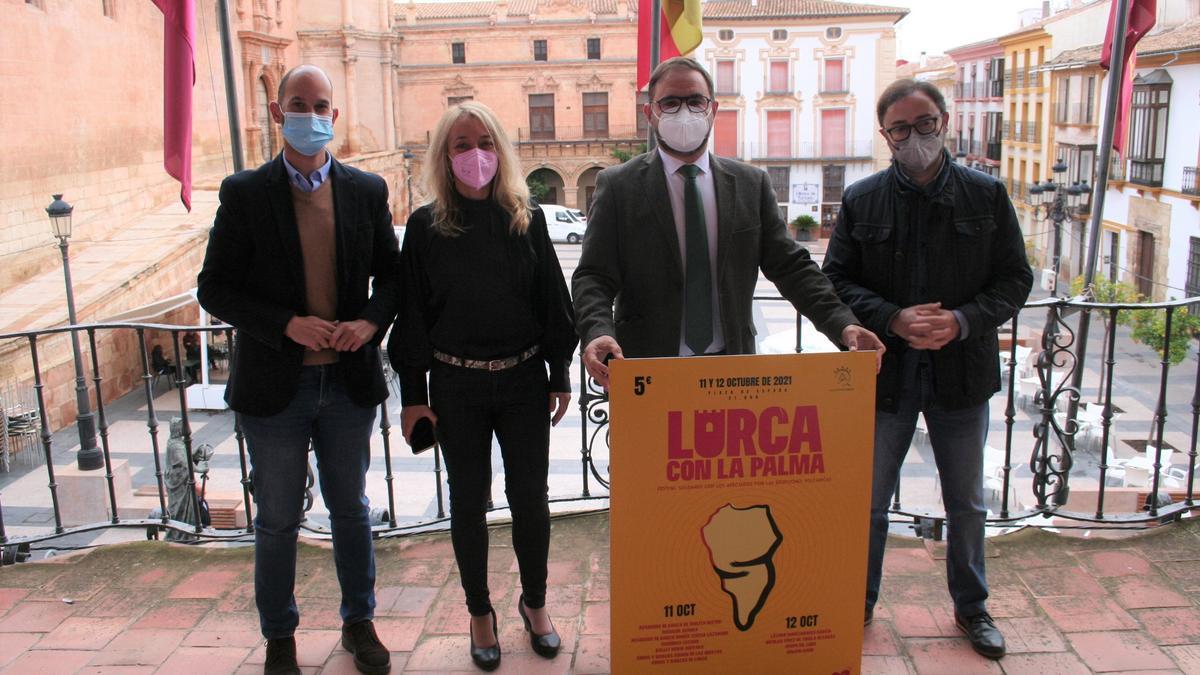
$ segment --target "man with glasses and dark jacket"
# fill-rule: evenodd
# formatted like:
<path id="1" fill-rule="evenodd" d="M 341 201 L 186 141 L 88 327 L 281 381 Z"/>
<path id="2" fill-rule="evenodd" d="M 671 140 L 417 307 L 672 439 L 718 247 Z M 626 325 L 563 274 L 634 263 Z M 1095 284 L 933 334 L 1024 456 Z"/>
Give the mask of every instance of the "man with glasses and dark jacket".
<path id="1" fill-rule="evenodd" d="M 986 609 L 988 594 L 984 563 L 985 509 L 982 480 L 983 451 L 989 422 L 989 398 L 1000 389 L 997 328 L 1013 316 L 1027 299 L 1033 281 L 1019 224 L 1003 184 L 986 174 L 955 164 L 942 145 L 949 117 L 942 94 L 930 83 L 904 79 L 889 85 L 876 104 L 881 133 L 894 155 L 892 166 L 850 186 L 844 193 L 837 224 L 822 267 L 842 298 L 869 329 L 884 337 L 887 348 L 878 380 L 867 594 L 864 621 L 870 623 L 879 593 L 890 502 L 920 414 L 924 415 L 940 479 L 948 526 L 947 575 L 957 623 L 978 653 L 997 660 L 1005 654 L 1005 642 Z"/>
<path id="2" fill-rule="evenodd" d="M 679 56 L 657 65 L 649 80 L 649 102 L 642 108 L 659 141 L 657 149 L 599 173 L 580 260 L 573 277 L 573 295 L 578 330 L 584 346 L 583 361 L 590 375 L 607 387 L 607 358 L 687 356 L 713 354 L 752 354 L 755 350 L 755 330 L 751 314 L 753 293 L 760 269 L 788 300 L 832 341 L 850 349 L 883 350 L 880 340 L 856 320 L 808 253 L 788 236 L 768 174 L 759 168 L 708 153 L 708 142 L 716 109 L 712 78 L 697 61 Z"/>

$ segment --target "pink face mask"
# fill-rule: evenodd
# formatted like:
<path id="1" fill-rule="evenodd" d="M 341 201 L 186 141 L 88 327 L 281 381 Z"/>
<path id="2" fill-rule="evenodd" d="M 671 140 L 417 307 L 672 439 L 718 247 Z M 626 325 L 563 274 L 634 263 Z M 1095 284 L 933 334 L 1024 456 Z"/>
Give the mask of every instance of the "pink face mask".
<path id="1" fill-rule="evenodd" d="M 497 155 L 493 152 L 475 148 L 453 156 L 451 160 L 453 173 L 456 178 L 473 189 L 479 189 L 489 184 L 497 173 L 498 161 Z"/>

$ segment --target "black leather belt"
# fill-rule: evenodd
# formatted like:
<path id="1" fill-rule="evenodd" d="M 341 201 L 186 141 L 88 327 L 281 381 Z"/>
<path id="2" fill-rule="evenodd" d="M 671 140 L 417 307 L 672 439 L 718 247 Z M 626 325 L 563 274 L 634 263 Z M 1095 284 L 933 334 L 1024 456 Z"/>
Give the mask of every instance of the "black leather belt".
<path id="1" fill-rule="evenodd" d="M 433 356 L 436 360 L 453 366 L 494 372 L 510 369 L 528 360 L 538 354 L 540 350 L 539 345 L 534 345 L 517 355 L 500 359 L 484 360 L 466 359 L 447 354 L 437 350 L 433 350 Z"/>

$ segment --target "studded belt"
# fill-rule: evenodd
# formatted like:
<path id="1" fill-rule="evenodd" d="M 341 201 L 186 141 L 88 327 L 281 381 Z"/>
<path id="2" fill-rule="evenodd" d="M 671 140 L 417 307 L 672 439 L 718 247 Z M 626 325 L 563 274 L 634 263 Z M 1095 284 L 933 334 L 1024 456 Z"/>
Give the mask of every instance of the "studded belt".
<path id="1" fill-rule="evenodd" d="M 433 357 L 437 360 L 453 366 L 471 369 L 485 370 L 494 372 L 510 369 L 528 360 L 540 352 L 540 348 L 537 344 L 516 355 L 500 359 L 482 360 L 466 359 L 447 354 L 437 350 L 433 350 Z"/>

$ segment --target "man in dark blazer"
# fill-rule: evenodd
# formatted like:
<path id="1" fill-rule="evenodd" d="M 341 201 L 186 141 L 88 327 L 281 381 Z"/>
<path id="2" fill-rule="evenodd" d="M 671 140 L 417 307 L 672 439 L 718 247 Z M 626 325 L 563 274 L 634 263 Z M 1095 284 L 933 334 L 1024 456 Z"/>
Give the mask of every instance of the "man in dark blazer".
<path id="1" fill-rule="evenodd" d="M 281 79 L 278 101 L 269 104 L 273 119 L 283 125 L 284 152 L 263 166 L 228 177 L 221 185 L 219 207 L 198 281 L 198 298 L 207 311 L 236 327 L 226 399 L 237 414 L 248 444 L 255 501 L 255 591 L 262 632 L 267 639 L 265 673 L 299 673 L 293 635 L 300 619 L 294 597 L 295 562 L 310 444 L 316 457 L 322 495 L 330 514 L 335 560 L 341 590 L 342 642 L 361 672 L 389 673 L 390 660 L 373 627 L 375 565 L 365 486 L 375 408 L 388 397 L 377 348 L 399 305 L 398 248 L 388 204 L 388 187 L 382 178 L 339 163 L 325 150 L 337 118 L 329 78 L 315 66 L 298 66 Z"/>
<path id="2" fill-rule="evenodd" d="M 859 323 L 807 252 L 787 235 L 767 173 L 758 168 L 707 153 L 708 137 L 717 108 L 711 77 L 696 61 L 681 57 L 662 62 L 650 76 L 649 101 L 643 110 L 658 138 L 658 149 L 600 172 L 579 264 L 573 276 L 573 296 L 585 367 L 601 384 L 608 385 L 607 358 L 755 353 L 755 331 L 752 318 L 752 297 L 760 270 L 800 312 L 833 342 L 849 349 L 884 350 L 878 338 Z"/>

